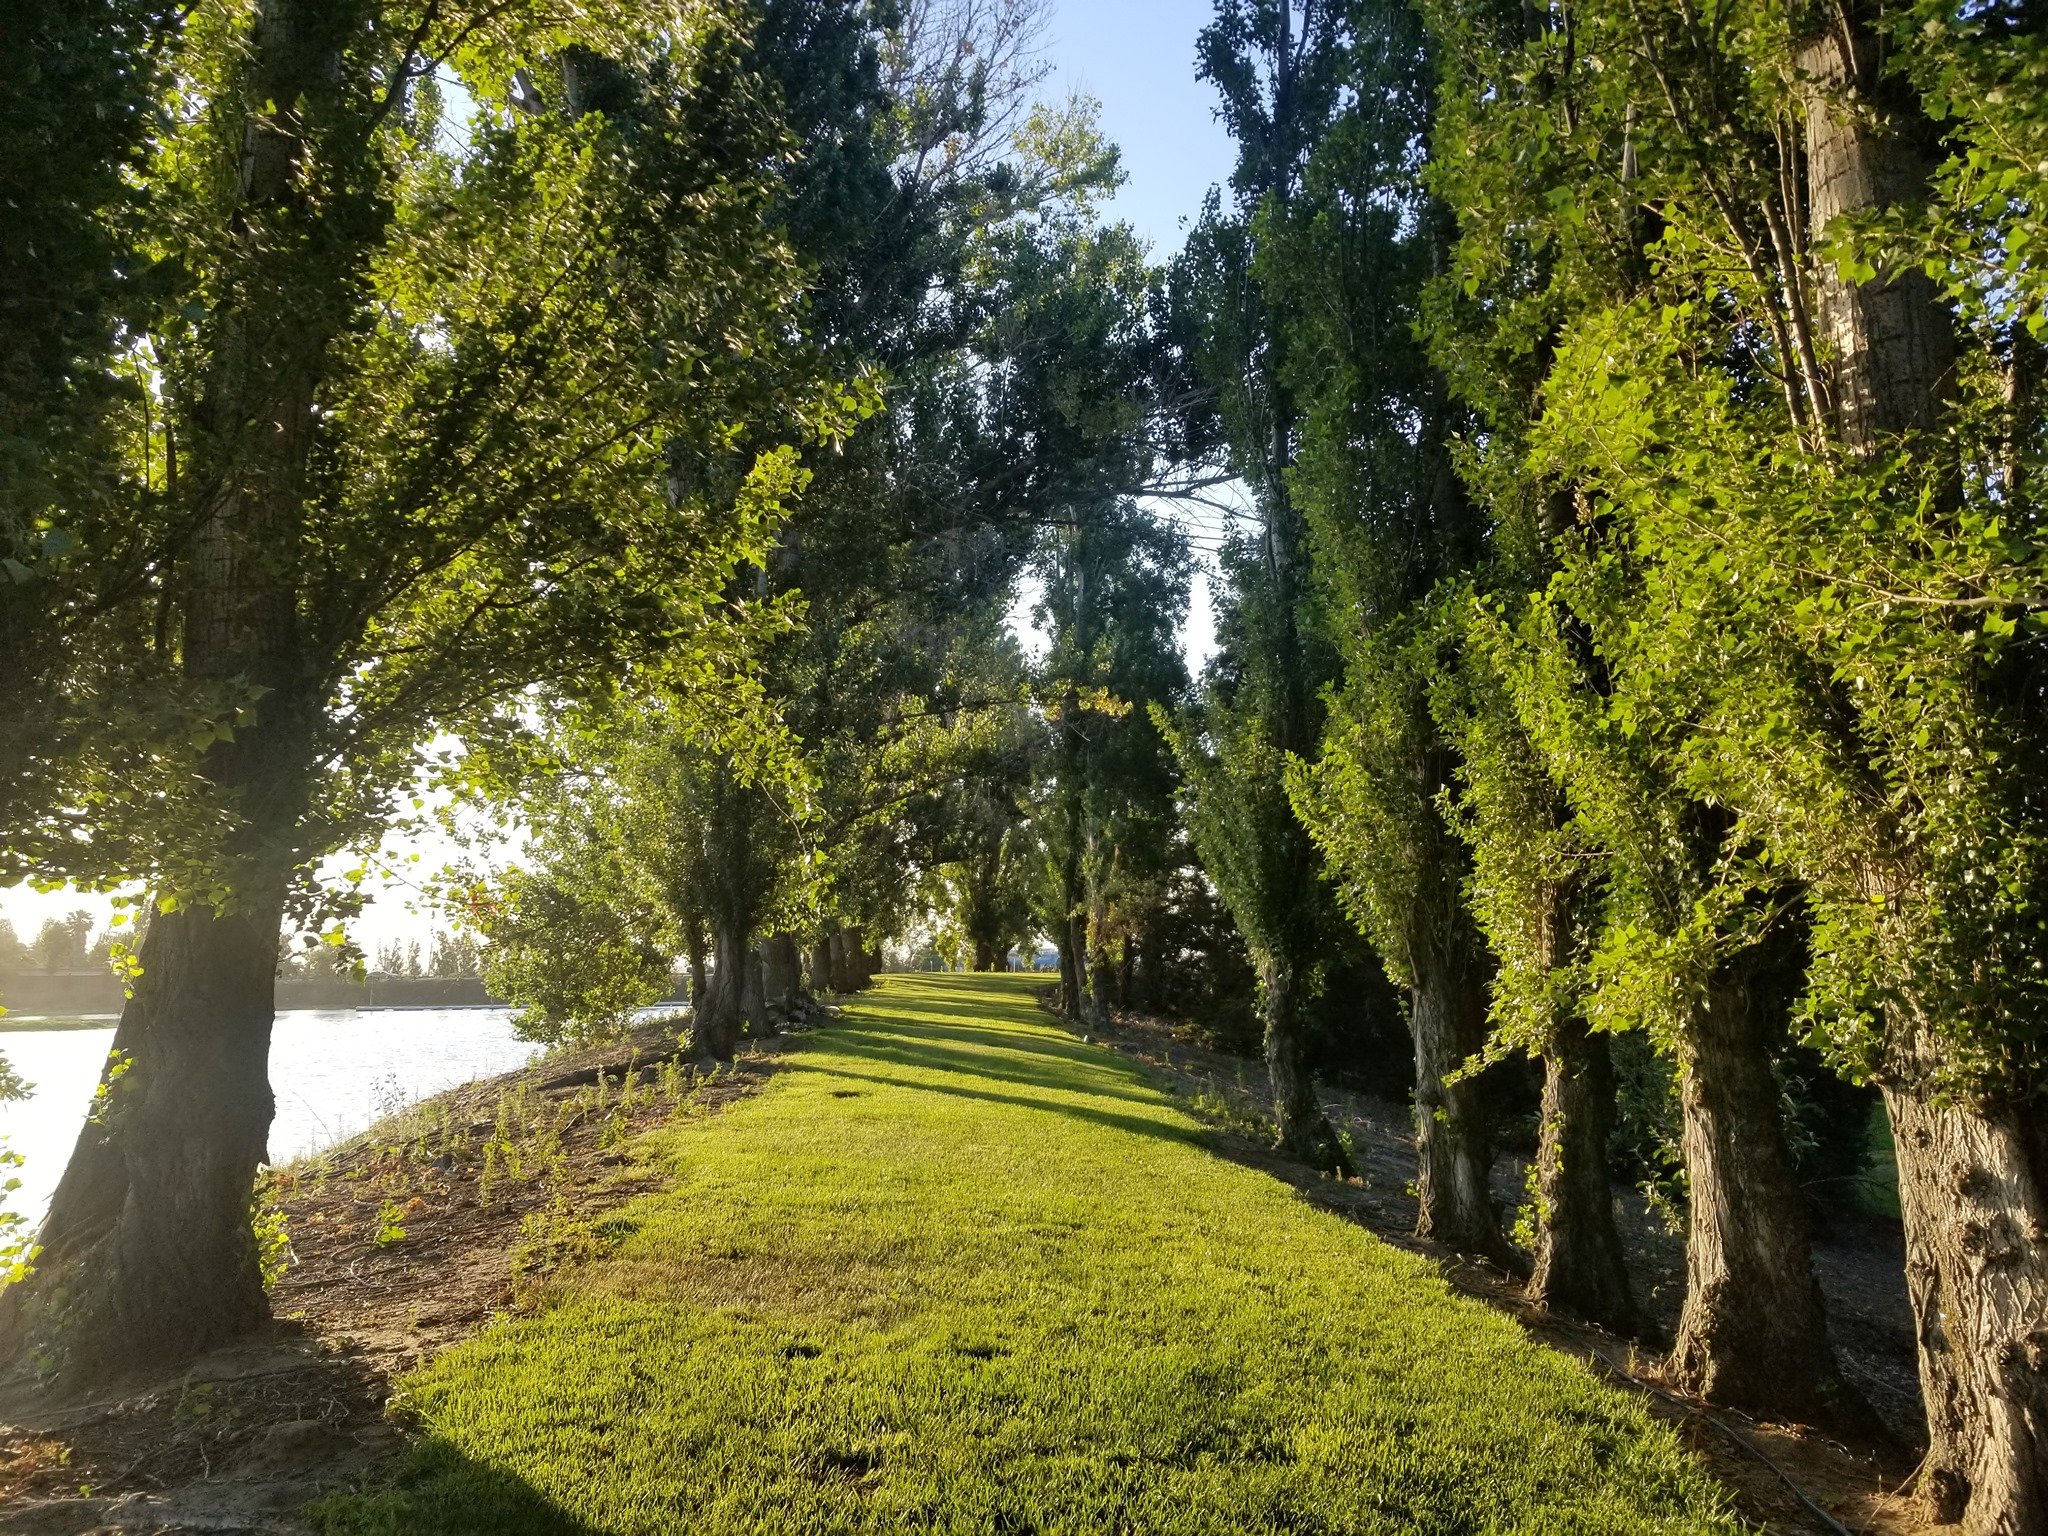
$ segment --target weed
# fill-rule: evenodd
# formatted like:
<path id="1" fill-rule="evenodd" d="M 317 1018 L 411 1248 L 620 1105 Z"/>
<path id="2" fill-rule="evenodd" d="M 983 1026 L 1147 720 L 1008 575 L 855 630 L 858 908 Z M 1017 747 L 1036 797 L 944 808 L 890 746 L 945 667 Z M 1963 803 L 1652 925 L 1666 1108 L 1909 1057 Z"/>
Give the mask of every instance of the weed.
<path id="1" fill-rule="evenodd" d="M 262 1282 L 266 1290 L 273 1289 L 296 1260 L 291 1243 L 288 1222 L 281 1198 L 290 1175 L 282 1173 L 259 1174 L 252 1199 L 251 1222 L 257 1246 Z"/>
<path id="2" fill-rule="evenodd" d="M 374 1238 L 377 1248 L 388 1248 L 405 1240 L 407 1233 L 403 1221 L 408 1209 L 393 1201 L 386 1201 L 378 1212 L 379 1226 Z"/>

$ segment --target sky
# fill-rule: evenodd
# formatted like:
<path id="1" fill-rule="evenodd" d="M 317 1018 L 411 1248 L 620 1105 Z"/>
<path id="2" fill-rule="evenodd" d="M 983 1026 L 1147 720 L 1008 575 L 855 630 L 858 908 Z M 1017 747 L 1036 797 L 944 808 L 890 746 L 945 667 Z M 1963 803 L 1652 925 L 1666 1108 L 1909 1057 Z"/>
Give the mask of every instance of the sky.
<path id="1" fill-rule="evenodd" d="M 1227 179 L 1234 157 L 1232 143 L 1214 115 L 1214 90 L 1195 76 L 1195 37 L 1213 13 L 1212 0 L 1057 0 L 1043 40 L 1043 59 L 1052 69 L 1042 92 L 1052 102 L 1080 92 L 1100 101 L 1102 131 L 1120 147 L 1127 183 L 1107 206 L 1106 217 L 1127 222 L 1151 245 L 1154 260 L 1163 262 L 1177 251 L 1210 186 Z M 436 918 L 418 907 L 399 884 L 372 902 L 352 931 L 367 952 L 391 940 L 426 942 Z M 63 890 L 47 894 L 19 887 L 0 890 L 0 919 L 10 920 L 23 938 L 31 938 L 45 920 L 85 907 L 103 927 L 111 911 L 105 899 Z M 1184 638 L 1191 670 L 1198 670 L 1214 645 L 1212 609 L 1206 576 L 1197 574 Z M 386 849 L 387 861 L 423 874 L 448 856 L 446 849 L 424 846 Z M 1024 621 L 1034 594 L 1024 593 L 1012 617 Z"/>

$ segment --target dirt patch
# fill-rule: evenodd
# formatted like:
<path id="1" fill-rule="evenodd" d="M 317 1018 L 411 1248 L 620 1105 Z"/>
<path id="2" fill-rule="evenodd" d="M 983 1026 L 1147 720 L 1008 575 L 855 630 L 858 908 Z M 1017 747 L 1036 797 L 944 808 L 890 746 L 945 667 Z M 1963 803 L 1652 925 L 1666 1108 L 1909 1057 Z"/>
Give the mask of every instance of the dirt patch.
<path id="1" fill-rule="evenodd" d="M 1684 1292 L 1684 1240 L 1641 1197 L 1626 1191 L 1616 1203 L 1633 1289 L 1650 1327 L 1641 1339 L 1624 1338 L 1537 1310 L 1524 1296 L 1521 1278 L 1417 1239 L 1416 1154 L 1408 1106 L 1328 1085 L 1318 1085 L 1325 1112 L 1350 1143 L 1358 1177 L 1339 1182 L 1271 1151 L 1270 1102 L 1263 1064 L 1202 1047 L 1187 1028 L 1153 1018 L 1119 1014 L 1110 1024 L 1087 1026 L 1083 1037 L 1142 1065 L 1217 1129 L 1220 1151 L 1286 1181 L 1312 1202 L 1355 1221 L 1396 1246 L 1432 1257 L 1452 1286 L 1514 1315 L 1534 1339 L 1585 1358 L 1619 1384 L 1640 1393 L 1659 1416 L 1678 1425 L 1687 1442 L 1734 1493 L 1741 1513 L 1772 1533 L 1854 1531 L 1886 1536 L 1932 1531 L 1916 1501 L 1899 1491 L 1910 1482 L 1925 1442 L 1912 1319 L 1903 1273 L 1903 1242 L 1897 1224 L 1825 1210 L 1816 1238 L 1815 1264 L 1829 1308 L 1831 1333 L 1844 1370 L 1863 1389 L 1893 1435 L 1891 1443 L 1850 1445 L 1805 1426 L 1758 1422 L 1678 1395 L 1661 1375 L 1662 1351 L 1676 1324 Z M 1505 1212 L 1527 1200 L 1527 1160 L 1508 1154 L 1491 1173 L 1495 1198 Z M 1826 1512 L 1825 1520 L 1803 1501 L 1802 1494 Z"/>
<path id="2" fill-rule="evenodd" d="M 276 1173 L 269 1196 L 289 1246 L 271 1296 L 275 1323 L 250 1340 L 202 1359 L 174 1378 L 135 1382 L 94 1402 L 57 1403 L 28 1392 L 0 1402 L 0 1531 L 45 1536 L 109 1533 L 302 1533 L 297 1511 L 320 1493 L 362 1482 L 404 1447 L 404 1432 L 386 1416 L 393 1381 L 449 1346 L 531 1302 L 553 1270 L 603 1251 L 614 1238 L 603 1218 L 659 1180 L 630 1150 L 637 1134 L 678 1119 L 707 1116 L 758 1090 L 775 1068 L 779 1039 L 749 1041 L 731 1065 L 703 1070 L 679 1058 L 675 1030 L 654 1025 L 625 1041 L 568 1054 L 425 1101 L 332 1151 Z"/>

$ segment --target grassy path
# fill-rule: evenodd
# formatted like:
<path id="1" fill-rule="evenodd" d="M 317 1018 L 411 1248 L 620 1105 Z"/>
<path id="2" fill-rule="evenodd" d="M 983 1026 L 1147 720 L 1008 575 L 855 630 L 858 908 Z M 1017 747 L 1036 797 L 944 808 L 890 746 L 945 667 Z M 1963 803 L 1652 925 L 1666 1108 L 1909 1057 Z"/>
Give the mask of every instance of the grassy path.
<path id="1" fill-rule="evenodd" d="M 1221 1532 L 1734 1532 L 1715 1491 L 1666 1430 L 1575 1362 L 1526 1343 L 1512 1322 L 1449 1294 L 1425 1265 L 1206 1149 L 1203 1129 L 1118 1060 L 1052 1028 L 1019 978 L 892 977 L 839 1027 L 809 1037 L 762 1094 L 711 1120 L 662 1132 L 645 1151 L 673 1174 L 671 1186 L 627 1209 L 616 1248 L 577 1271 L 546 1306 L 443 1355 L 406 1393 L 429 1436 L 398 1485 L 322 1507 L 330 1532 Z"/>

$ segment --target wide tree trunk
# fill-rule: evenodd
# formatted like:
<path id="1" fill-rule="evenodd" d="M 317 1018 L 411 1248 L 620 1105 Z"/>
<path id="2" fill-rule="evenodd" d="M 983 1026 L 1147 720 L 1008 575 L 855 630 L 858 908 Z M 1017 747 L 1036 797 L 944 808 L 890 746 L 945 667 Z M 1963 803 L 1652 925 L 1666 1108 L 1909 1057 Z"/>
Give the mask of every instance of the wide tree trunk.
<path id="1" fill-rule="evenodd" d="M 1837 25 L 1799 45 L 1796 61 L 1805 78 L 1806 195 L 1810 238 L 1819 242 L 1836 217 L 1926 202 L 1934 135 L 1904 81 L 1884 68 L 1882 43 L 1867 23 L 1849 19 L 1851 6 Z M 1833 364 L 1831 384 L 1836 430 L 1847 447 L 1868 452 L 1900 432 L 1936 428 L 1955 368 L 1954 324 L 1931 279 L 1917 267 L 1892 277 L 1857 284 L 1826 260 L 1813 263 L 1820 339 Z"/>
<path id="2" fill-rule="evenodd" d="M 1918 1349 L 1930 1444 L 1920 1483 L 1925 1505 L 1936 1523 L 1961 1525 L 1972 1536 L 2019 1536 L 2048 1530 L 2048 1126 L 2038 1108 L 1992 1110 L 1933 1098 L 1894 1085 L 1884 1091 L 1893 1129 L 1906 1238 L 1908 1287 L 1918 1319 Z"/>
<path id="3" fill-rule="evenodd" d="M 334 327 L 383 224 L 367 207 L 308 198 L 307 152 L 356 153 L 338 93 L 346 15 L 285 0 L 258 0 L 246 39 L 242 96 L 222 109 L 242 114 L 219 304 L 202 320 L 203 392 L 182 432 L 192 451 L 192 540 L 165 577 L 187 679 L 253 701 L 233 735 L 206 749 L 199 778 L 229 833 L 190 885 L 232 893 L 216 907 L 182 890 L 183 907 L 153 914 L 138 957 L 142 968 L 118 1026 L 102 1112 L 83 1130 L 42 1229 L 39 1268 L 0 1302 L 0 1357 L 21 1362 L 24 1346 L 45 1348 L 64 1376 L 82 1380 L 180 1359 L 236 1336 L 267 1315 L 249 1207 L 272 1116 L 268 1060 L 282 901 L 317 751 L 318 668 L 305 657 L 299 619 L 300 536 L 317 396 Z M 315 227 L 334 237 L 307 243 Z"/>
<path id="4" fill-rule="evenodd" d="M 809 988 L 815 994 L 822 996 L 836 991 L 831 949 L 831 935 L 819 936 L 811 947 L 809 957 Z"/>
<path id="5" fill-rule="evenodd" d="M 175 1362 L 235 1338 L 266 1319 L 267 1307 L 250 1220 L 251 1198 L 274 1110 L 268 1068 L 282 898 L 277 890 L 247 893 L 227 916 L 197 906 L 152 916 L 138 957 L 143 969 L 121 1016 L 103 1082 L 105 1094 L 79 1138 L 39 1235 L 42 1251 L 33 1278 L 0 1294 L 0 1354 L 17 1357 L 23 1346 L 50 1350 L 64 1378 L 89 1380 Z"/>
<path id="6" fill-rule="evenodd" d="M 1089 982 L 1089 1011 L 1091 1019 L 1098 1024 L 1107 1024 L 1113 1016 L 1114 1004 L 1112 989 L 1116 968 L 1113 958 L 1106 948 L 1098 944 L 1091 948 L 1088 958 Z"/>
<path id="7" fill-rule="evenodd" d="M 1263 1040 L 1280 1149 L 1319 1170 L 1348 1177 L 1355 1170 L 1323 1111 L 1307 1061 L 1297 982 L 1293 968 L 1279 956 L 1257 955 Z"/>
<path id="8" fill-rule="evenodd" d="M 801 962 L 796 936 L 785 931 L 770 935 L 763 945 L 764 973 L 764 1002 L 771 1020 L 789 1020 L 797 1012 L 801 989 Z"/>
<path id="9" fill-rule="evenodd" d="M 1414 1111 L 1419 1162 L 1417 1235 L 1462 1253 L 1482 1255 L 1513 1269 L 1520 1266 L 1503 1235 L 1489 1185 L 1492 1149 L 1484 1091 L 1475 1076 L 1453 1077 L 1484 1047 L 1487 1036 L 1486 1000 L 1479 978 L 1469 962 L 1417 945 L 1410 1018 L 1415 1055 Z"/>
<path id="10" fill-rule="evenodd" d="M 1812 1269 L 1806 1208 L 1792 1173 L 1771 1057 L 1774 1032 L 1764 960 L 1753 951 L 1716 973 L 1682 1040 L 1681 1090 L 1689 1217 L 1687 1294 L 1671 1359 L 1673 1374 L 1683 1387 L 1712 1402 L 1828 1423 L 1854 1422 L 1868 1412 L 1839 1376 L 1829 1341 L 1823 1299 Z"/>
<path id="11" fill-rule="evenodd" d="M 747 948 L 744 961 L 741 991 L 741 1015 L 746 1034 L 758 1037 L 772 1032 L 772 1024 L 768 1016 L 766 997 L 765 958 L 762 950 L 758 946 Z"/>
<path id="12" fill-rule="evenodd" d="M 850 925 L 837 931 L 832 938 L 832 956 L 836 990 L 843 994 L 853 994 L 865 989 L 868 979 L 861 929 L 856 925 Z"/>
<path id="13" fill-rule="evenodd" d="M 974 946 L 973 967 L 976 972 L 993 972 L 1000 969 L 996 944 L 987 940 L 977 940 Z"/>
<path id="14" fill-rule="evenodd" d="M 722 920 L 712 923 L 712 969 L 701 1003 L 692 1012 L 692 1050 L 694 1055 L 729 1061 L 736 1051 L 744 1019 L 745 978 L 748 958 L 745 930 L 737 923 Z"/>
<path id="15" fill-rule="evenodd" d="M 1537 1163 L 1537 1219 L 1530 1299 L 1548 1310 L 1565 1312 L 1620 1332 L 1629 1332 L 1636 1316 L 1619 1232 L 1615 1220 L 1607 1150 L 1615 1114 L 1615 1082 L 1608 1039 L 1574 1019 L 1561 1024 L 1544 1059 L 1545 1073 Z"/>

